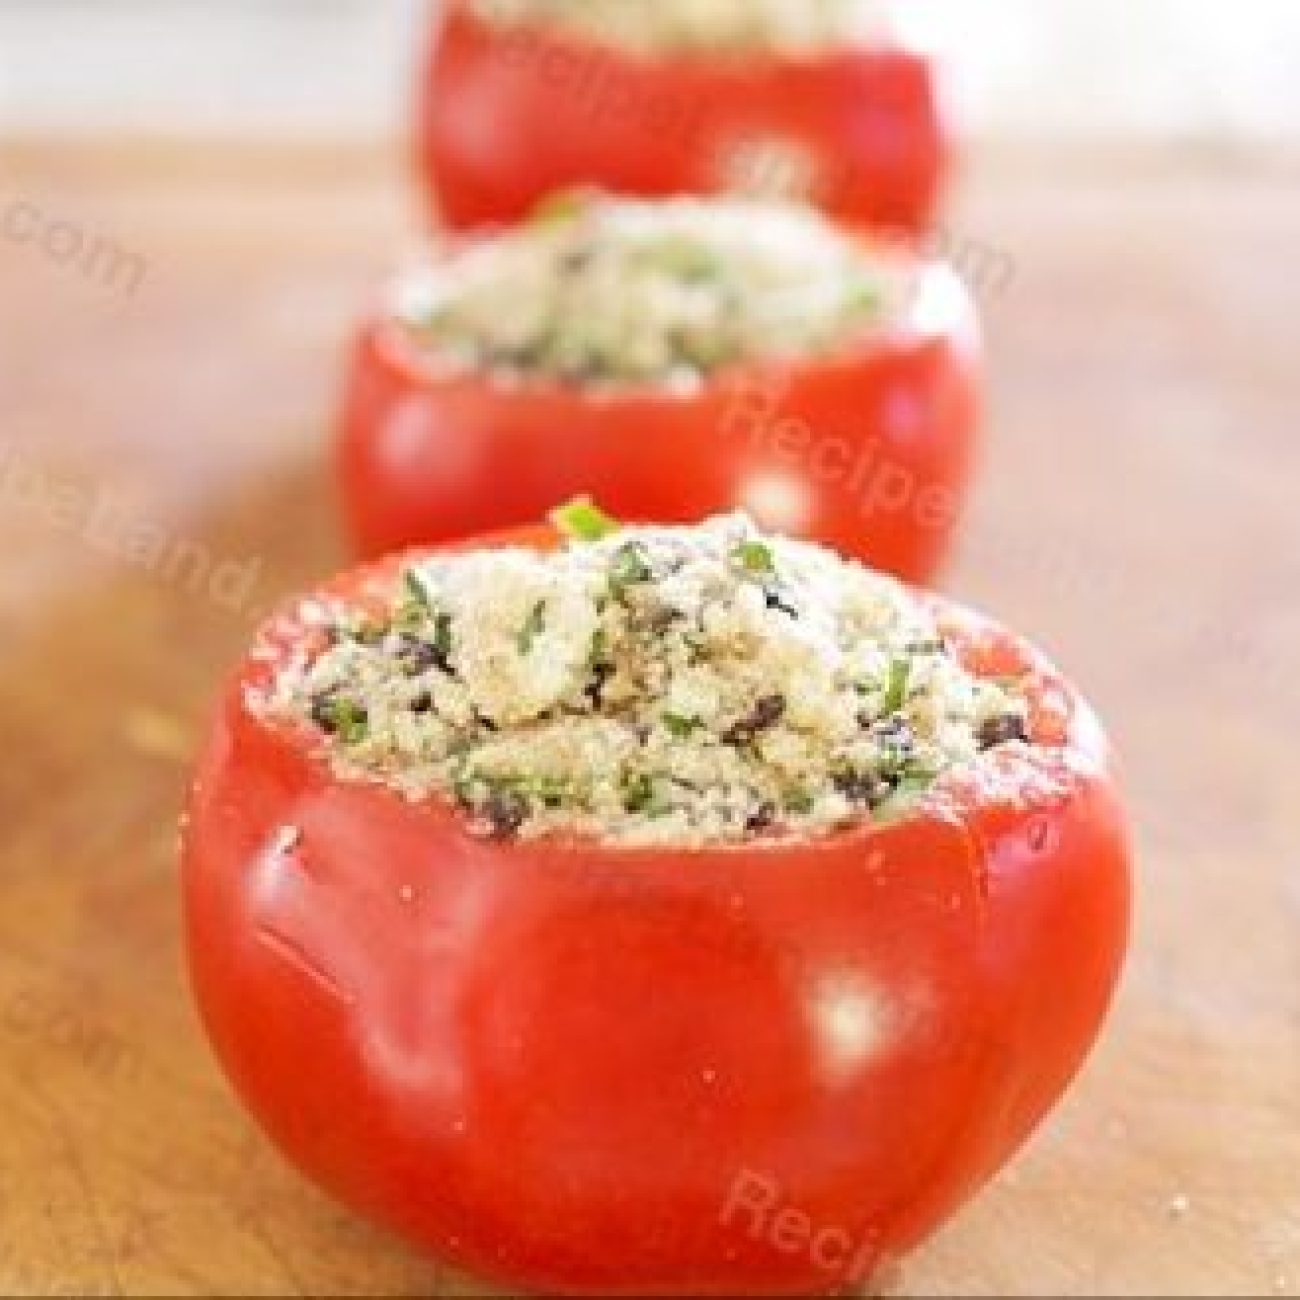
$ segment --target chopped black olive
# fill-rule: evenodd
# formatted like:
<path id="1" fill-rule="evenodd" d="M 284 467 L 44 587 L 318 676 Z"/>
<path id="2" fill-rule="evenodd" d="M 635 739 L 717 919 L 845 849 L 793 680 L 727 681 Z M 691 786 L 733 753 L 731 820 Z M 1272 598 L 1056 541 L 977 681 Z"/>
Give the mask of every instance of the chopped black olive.
<path id="1" fill-rule="evenodd" d="M 312 697 L 310 707 L 310 715 L 314 724 L 322 730 L 331 734 L 336 730 L 337 726 L 335 715 L 336 695 L 331 691 L 317 694 Z"/>
<path id="2" fill-rule="evenodd" d="M 668 634 L 677 623 L 683 620 L 685 616 L 680 611 L 668 606 L 660 606 L 651 611 L 646 620 L 646 626 L 651 635 L 657 637 L 662 637 Z"/>
<path id="3" fill-rule="evenodd" d="M 978 744 L 983 751 L 1013 741 L 1028 741 L 1029 737 L 1024 719 L 1019 714 L 1005 714 L 988 719 L 980 727 L 978 733 Z"/>
<path id="4" fill-rule="evenodd" d="M 418 715 L 424 715 L 433 711 L 433 698 L 431 692 L 423 691 L 412 700 L 409 707 L 411 712 Z"/>
<path id="5" fill-rule="evenodd" d="M 518 790 L 502 786 L 498 786 L 492 790 L 482 808 L 492 838 L 504 840 L 513 837 L 527 820 L 532 809 L 525 795 Z"/>
<path id="6" fill-rule="evenodd" d="M 860 772 L 851 770 L 836 774 L 833 780 L 835 789 L 855 804 L 871 806 L 888 795 L 890 791 L 890 784 L 874 772 Z"/>
<path id="7" fill-rule="evenodd" d="M 600 661 L 592 664 L 590 671 L 591 675 L 588 682 L 584 688 L 584 694 L 591 704 L 593 710 L 600 711 L 603 706 L 603 694 L 606 684 L 616 673 L 616 668 L 613 663 L 606 661 Z"/>
<path id="8" fill-rule="evenodd" d="M 799 618 L 799 611 L 787 601 L 783 597 L 779 591 L 774 588 L 769 587 L 764 589 L 764 597 L 767 608 L 779 611 L 796 620 Z"/>
<path id="9" fill-rule="evenodd" d="M 769 829 L 776 823 L 777 809 L 775 804 L 769 801 L 764 801 L 747 818 L 745 824 L 746 831 L 750 833 L 759 833 Z"/>
<path id="10" fill-rule="evenodd" d="M 453 670 L 448 658 L 447 648 L 435 642 L 429 642 L 409 632 L 402 632 L 400 636 L 400 644 L 396 658 L 405 676 L 415 677 L 435 668 L 448 675 L 452 675 Z"/>
<path id="11" fill-rule="evenodd" d="M 723 733 L 723 742 L 729 745 L 744 745 L 752 743 L 760 733 L 776 725 L 785 714 L 787 703 L 784 696 L 777 694 L 764 697 L 757 701 L 750 713 L 736 722 Z"/>

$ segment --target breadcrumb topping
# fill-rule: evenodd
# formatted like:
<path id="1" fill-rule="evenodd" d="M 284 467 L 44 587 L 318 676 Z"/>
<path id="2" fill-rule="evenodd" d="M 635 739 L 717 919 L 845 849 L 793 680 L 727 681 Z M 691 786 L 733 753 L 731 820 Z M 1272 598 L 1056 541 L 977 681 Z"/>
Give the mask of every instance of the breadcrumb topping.
<path id="1" fill-rule="evenodd" d="M 900 262 L 837 230 L 825 217 L 795 205 L 735 199 L 644 202 L 568 192 L 547 202 L 526 226 L 463 245 L 402 285 L 396 313 L 431 358 L 453 371 L 488 372 L 506 384 L 546 379 L 584 387 L 652 386 L 690 391 L 719 370 L 747 362 L 830 354 L 875 331 L 895 313 L 910 281 Z"/>
<path id="2" fill-rule="evenodd" d="M 483 19 L 504 26 L 541 25 L 646 55 L 769 52 L 793 55 L 811 54 L 876 39 L 890 30 L 890 6 L 883 0 L 474 0 L 474 9 Z"/>
<path id="3" fill-rule="evenodd" d="M 461 805 L 476 832 L 498 838 L 570 834 L 629 844 L 692 845 L 742 842 L 765 836 L 819 834 L 862 820 L 904 817 L 942 773 L 1003 745 L 1028 743 L 1025 702 L 1013 683 L 976 678 L 959 664 L 926 606 L 899 582 L 813 544 L 764 534 L 742 514 L 687 527 L 621 528 L 581 502 L 559 515 L 577 535 L 554 554 L 507 548 L 427 558 L 404 568 L 388 614 L 380 621 L 333 609 L 326 648 L 288 663 L 258 708 L 270 716 L 315 726 L 340 777 L 384 782 L 413 799 L 442 795 Z"/>

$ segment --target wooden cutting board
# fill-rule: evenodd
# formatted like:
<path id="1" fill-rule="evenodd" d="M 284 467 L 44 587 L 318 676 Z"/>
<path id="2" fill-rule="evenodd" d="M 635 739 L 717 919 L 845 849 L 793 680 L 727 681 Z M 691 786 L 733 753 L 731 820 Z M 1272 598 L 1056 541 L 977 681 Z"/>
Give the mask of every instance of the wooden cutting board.
<path id="1" fill-rule="evenodd" d="M 374 277 L 412 242 L 416 221 L 397 158 L 361 151 L 85 147 L 10 151 L 0 169 L 0 671 L 0 1107 L 0 1293 L 464 1294 L 473 1290 L 331 1204 L 286 1167 L 242 1118 L 199 1035 L 183 984 L 178 948 L 174 839 L 186 765 L 217 682 L 269 602 L 344 560 L 325 462 L 342 345 Z M 945 240 L 981 283 L 993 344 L 993 421 L 978 505 L 949 587 L 1041 638 L 1091 691 L 1122 748 L 1139 836 L 1141 875 L 1135 949 L 1110 1031 L 1077 1088 L 1020 1159 L 940 1237 L 884 1281 L 903 1294 L 1300 1294 L 1300 565 L 1297 316 L 1300 285 L 1300 166 L 1283 162 L 1055 154 L 981 159 Z"/>

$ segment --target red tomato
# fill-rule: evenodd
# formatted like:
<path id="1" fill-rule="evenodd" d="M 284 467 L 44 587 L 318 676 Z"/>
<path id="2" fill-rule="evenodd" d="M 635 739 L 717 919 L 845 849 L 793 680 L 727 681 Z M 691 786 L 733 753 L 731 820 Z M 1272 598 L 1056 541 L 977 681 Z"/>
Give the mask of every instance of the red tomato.
<path id="1" fill-rule="evenodd" d="M 441 801 L 408 802 L 386 788 L 337 779 L 313 730 L 270 725 L 250 711 L 246 695 L 313 638 L 300 607 L 272 622 L 234 680 L 198 771 L 184 838 L 184 902 L 190 966 L 201 1012 L 221 1060 L 247 1104 L 284 1151 L 326 1189 L 474 1274 L 539 1291 L 609 1295 L 811 1294 L 862 1281 L 881 1259 L 915 1244 L 977 1189 L 1024 1140 L 1076 1072 L 1103 1019 L 1127 933 L 1129 850 L 1103 739 L 1089 708 L 1036 652 L 986 621 L 941 603 L 944 627 L 974 672 L 1030 674 L 1036 748 L 990 752 L 979 776 L 943 777 L 910 818 L 819 838 L 698 851 L 631 850 L 578 841 L 488 842 L 469 834 L 461 814 Z M 340 579 L 330 592 L 364 603 L 393 582 L 393 561 Z"/>
<path id="2" fill-rule="evenodd" d="M 732 370 L 688 396 L 644 390 L 597 394 L 551 382 L 509 388 L 486 377 L 441 374 L 405 327 L 382 315 L 366 326 L 358 343 L 343 415 L 339 467 L 342 494 L 351 529 L 364 556 L 467 536 L 536 519 L 573 496 L 588 492 L 619 517 L 685 521 L 742 506 L 771 528 L 814 538 L 915 582 L 932 578 L 949 548 L 970 477 L 979 415 L 979 346 L 973 306 L 954 274 L 931 265 L 919 267 L 903 313 L 893 326 L 833 359 Z"/>
<path id="3" fill-rule="evenodd" d="M 419 112 L 419 159 L 441 218 L 456 227 L 517 220 L 555 189 L 586 183 L 625 194 L 662 195 L 744 188 L 803 196 L 848 221 L 916 232 L 925 228 L 935 209 L 946 164 L 946 142 L 934 69 L 927 56 L 899 44 L 796 59 L 778 56 L 646 58 L 541 28 L 501 29 L 452 0 L 433 45 Z"/>

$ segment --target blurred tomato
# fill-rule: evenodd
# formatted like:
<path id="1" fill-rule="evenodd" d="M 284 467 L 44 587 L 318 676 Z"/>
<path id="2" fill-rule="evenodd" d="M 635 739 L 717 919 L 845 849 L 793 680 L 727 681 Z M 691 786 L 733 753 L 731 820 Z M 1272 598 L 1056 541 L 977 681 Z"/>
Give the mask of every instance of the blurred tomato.
<path id="1" fill-rule="evenodd" d="M 947 551 L 962 508 L 973 460 L 979 413 L 979 342 L 973 306 L 954 274 L 919 264 L 904 309 L 896 319 L 835 358 L 732 369 L 688 394 L 647 389 L 593 392 L 551 381 L 507 386 L 487 376 L 451 374 L 431 357 L 408 327 L 383 314 L 370 321 L 359 340 L 345 402 L 338 465 L 345 511 L 361 553 L 371 556 L 409 545 L 444 541 L 537 519 L 563 501 L 588 492 L 619 517 L 682 522 L 741 507 L 772 528 L 816 539 L 916 582 L 932 579 Z"/>
<path id="2" fill-rule="evenodd" d="M 441 219 L 456 227 L 518 220 L 555 189 L 584 184 L 631 194 L 660 195 L 742 189 L 804 197 L 851 223 L 917 231 L 925 229 L 937 205 L 947 154 L 934 68 L 927 57 L 907 47 L 855 48 L 804 58 L 774 56 L 648 58 L 538 27 L 504 27 L 482 20 L 463 0 L 450 0 L 433 46 L 419 106 L 418 158 Z"/>

